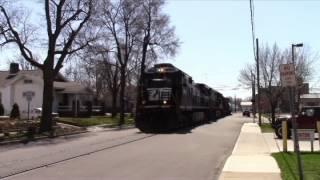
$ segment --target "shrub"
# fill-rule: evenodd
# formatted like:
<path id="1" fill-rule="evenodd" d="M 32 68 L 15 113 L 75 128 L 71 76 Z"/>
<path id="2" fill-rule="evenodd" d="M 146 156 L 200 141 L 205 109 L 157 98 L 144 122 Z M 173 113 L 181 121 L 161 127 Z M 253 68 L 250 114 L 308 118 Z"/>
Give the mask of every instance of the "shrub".
<path id="1" fill-rule="evenodd" d="M 20 119 L 20 112 L 18 104 L 15 103 L 12 108 L 10 115 L 10 118 L 13 119 Z"/>
<path id="2" fill-rule="evenodd" d="M 0 116 L 3 116 L 4 114 L 4 109 L 3 104 L 0 103 Z"/>

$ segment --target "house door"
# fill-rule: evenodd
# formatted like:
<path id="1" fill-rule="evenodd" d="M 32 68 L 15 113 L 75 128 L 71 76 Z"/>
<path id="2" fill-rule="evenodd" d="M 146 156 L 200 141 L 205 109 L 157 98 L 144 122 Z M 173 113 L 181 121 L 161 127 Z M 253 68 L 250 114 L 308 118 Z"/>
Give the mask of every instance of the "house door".
<path id="1" fill-rule="evenodd" d="M 79 100 L 73 100 L 72 103 L 72 113 L 74 117 L 78 117 L 80 112 L 80 104 Z"/>

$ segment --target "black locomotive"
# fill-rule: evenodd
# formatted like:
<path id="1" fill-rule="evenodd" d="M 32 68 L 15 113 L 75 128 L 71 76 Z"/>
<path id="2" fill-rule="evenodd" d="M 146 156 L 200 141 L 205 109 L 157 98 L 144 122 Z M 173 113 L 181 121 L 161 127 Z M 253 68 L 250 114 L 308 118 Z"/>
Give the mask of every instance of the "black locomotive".
<path id="1" fill-rule="evenodd" d="M 161 131 L 166 131 L 193 124 L 203 122 L 207 122 L 227 115 L 231 113 L 228 99 L 224 98 L 222 94 L 216 91 L 204 84 L 194 83 L 191 77 L 171 64 L 164 63 L 162 64 L 157 64 L 145 72 L 143 76 L 142 95 L 141 100 L 138 104 L 135 122 L 137 128 L 144 132 Z"/>

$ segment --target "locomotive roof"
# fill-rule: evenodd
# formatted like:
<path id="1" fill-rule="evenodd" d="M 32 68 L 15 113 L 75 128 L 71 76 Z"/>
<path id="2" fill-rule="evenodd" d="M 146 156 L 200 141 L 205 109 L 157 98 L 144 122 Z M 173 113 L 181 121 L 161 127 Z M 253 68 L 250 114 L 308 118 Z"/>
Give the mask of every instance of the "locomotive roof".
<path id="1" fill-rule="evenodd" d="M 154 66 L 155 68 L 166 67 L 176 68 L 177 69 L 175 66 L 170 63 L 158 63 L 160 64 L 155 64 Z"/>
<path id="2" fill-rule="evenodd" d="M 204 91 L 210 91 L 215 93 L 223 95 L 220 93 L 220 92 L 214 89 L 203 83 L 197 83 L 196 86 L 200 89 Z"/>
<path id="3" fill-rule="evenodd" d="M 156 70 L 158 70 L 158 69 L 162 68 L 165 70 L 163 71 L 170 72 L 180 72 L 189 77 L 192 77 L 190 76 L 186 73 L 181 70 L 170 63 L 158 63 L 160 64 L 156 64 L 152 67 L 146 70 L 146 73 L 151 73 L 160 72 Z"/>
<path id="4" fill-rule="evenodd" d="M 186 76 L 190 78 L 191 78 L 191 76 L 181 70 L 170 63 L 158 63 L 160 64 L 155 64 L 154 66 L 150 68 L 145 71 L 147 73 L 157 73 L 161 72 L 158 70 L 162 68 L 165 72 L 180 72 Z M 211 91 L 218 94 L 223 95 L 220 92 L 214 89 L 203 83 L 196 83 L 196 87 L 205 91 Z M 206 89 L 208 90 L 205 90 Z"/>
<path id="5" fill-rule="evenodd" d="M 159 63 L 161 64 L 156 64 L 152 67 L 146 70 L 145 72 L 148 73 L 156 73 L 160 72 L 160 69 L 164 71 L 165 72 L 173 72 L 182 71 L 171 64 L 169 63 Z"/>

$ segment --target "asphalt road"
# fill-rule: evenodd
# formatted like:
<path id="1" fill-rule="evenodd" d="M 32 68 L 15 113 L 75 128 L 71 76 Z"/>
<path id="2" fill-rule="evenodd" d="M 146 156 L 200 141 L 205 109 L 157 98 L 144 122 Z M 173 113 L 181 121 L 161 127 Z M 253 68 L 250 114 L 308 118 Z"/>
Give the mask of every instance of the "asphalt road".
<path id="1" fill-rule="evenodd" d="M 231 153 L 241 129 L 242 124 L 252 120 L 248 118 L 244 118 L 238 115 L 229 116 L 218 121 L 196 127 L 169 134 L 147 134 L 141 133 L 136 129 L 132 129 L 117 131 L 105 131 L 86 134 L 81 136 L 67 139 L 58 139 L 34 143 L 24 146 L 4 148 L 0 151 L 0 177 L 7 179 L 17 179 L 22 180 L 33 179 L 37 180 L 48 179 L 69 179 L 80 180 L 89 179 L 95 180 L 99 179 L 122 180 L 183 180 L 211 180 L 218 179 L 220 173 L 226 159 Z"/>

